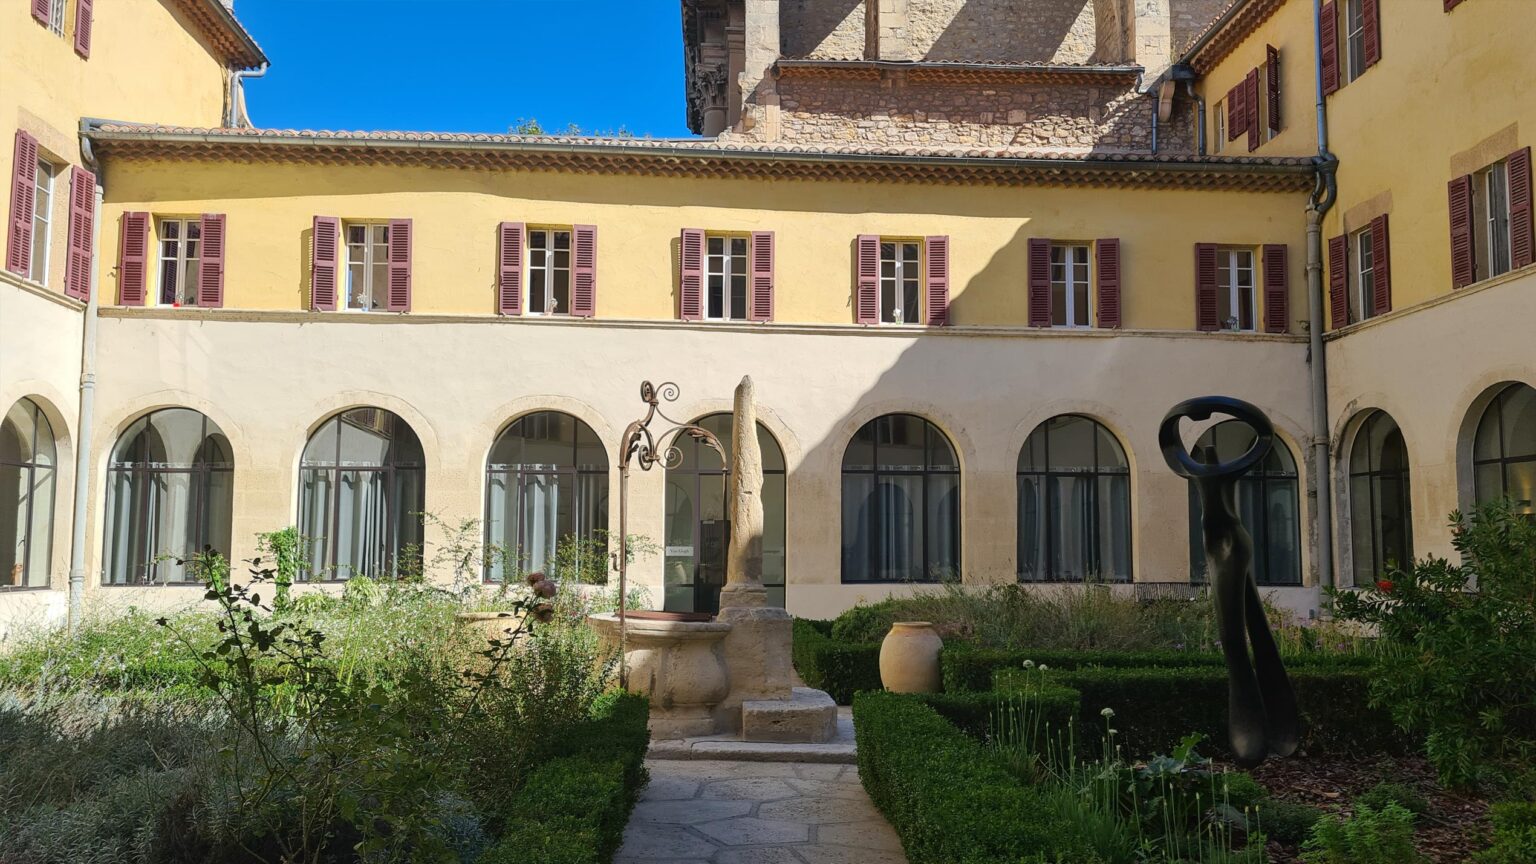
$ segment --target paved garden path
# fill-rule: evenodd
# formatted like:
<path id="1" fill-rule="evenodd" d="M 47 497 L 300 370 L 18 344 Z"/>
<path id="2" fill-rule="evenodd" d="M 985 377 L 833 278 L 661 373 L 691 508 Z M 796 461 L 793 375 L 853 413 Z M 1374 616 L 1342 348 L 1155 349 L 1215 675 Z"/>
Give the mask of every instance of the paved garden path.
<path id="1" fill-rule="evenodd" d="M 649 760 L 650 780 L 628 824 L 615 864 L 894 864 L 907 864 L 898 837 L 864 792 L 855 765 L 772 762 Z"/>

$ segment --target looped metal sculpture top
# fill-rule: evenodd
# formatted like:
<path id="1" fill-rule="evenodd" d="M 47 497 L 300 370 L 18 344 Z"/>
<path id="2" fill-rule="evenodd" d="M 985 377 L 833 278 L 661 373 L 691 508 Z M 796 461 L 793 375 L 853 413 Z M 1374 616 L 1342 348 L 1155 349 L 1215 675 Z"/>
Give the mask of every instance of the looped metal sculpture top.
<path id="1" fill-rule="evenodd" d="M 1159 427 L 1159 444 L 1170 469 L 1194 482 L 1201 498 L 1203 539 L 1216 608 L 1216 618 L 1229 680 L 1229 738 L 1237 763 L 1251 768 L 1270 755 L 1287 756 L 1295 752 L 1299 742 L 1299 710 L 1269 625 L 1250 566 L 1253 559 L 1252 539 L 1238 515 L 1235 492 L 1237 481 L 1268 455 L 1273 443 L 1273 425 L 1260 409 L 1236 398 L 1211 396 L 1187 400 L 1171 408 Z M 1216 414 L 1225 414 L 1252 427 L 1255 441 L 1243 455 L 1226 462 L 1217 462 L 1214 447 L 1206 447 L 1199 461 L 1181 443 L 1180 420 L 1206 421 Z"/>

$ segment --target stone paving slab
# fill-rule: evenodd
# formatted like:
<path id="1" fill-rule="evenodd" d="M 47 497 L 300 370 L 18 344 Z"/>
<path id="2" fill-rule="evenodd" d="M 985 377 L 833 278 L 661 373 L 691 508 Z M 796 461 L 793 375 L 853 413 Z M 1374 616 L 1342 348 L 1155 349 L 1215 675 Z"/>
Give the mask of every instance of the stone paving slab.
<path id="1" fill-rule="evenodd" d="M 630 820 L 614 864 L 908 864 L 897 836 L 865 794 L 854 765 L 826 763 L 651 759 L 646 762 L 652 776 Z"/>
<path id="2" fill-rule="evenodd" d="M 652 741 L 648 756 L 654 760 L 754 761 L 786 763 L 828 763 L 838 765 L 850 765 L 856 763 L 856 748 L 850 708 L 839 707 L 835 736 L 830 741 L 822 743 L 745 742 L 735 735 L 721 735 L 679 739 L 663 739 Z"/>

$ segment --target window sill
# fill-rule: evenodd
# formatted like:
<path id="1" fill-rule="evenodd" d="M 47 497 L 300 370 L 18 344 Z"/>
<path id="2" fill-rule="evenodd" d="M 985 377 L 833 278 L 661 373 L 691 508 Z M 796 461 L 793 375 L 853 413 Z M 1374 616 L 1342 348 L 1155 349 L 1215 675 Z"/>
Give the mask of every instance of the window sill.
<path id="1" fill-rule="evenodd" d="M 139 583 L 100 583 L 100 588 L 117 589 L 140 588 L 146 589 L 169 588 L 195 588 L 202 589 L 206 587 L 202 582 L 161 582 Z"/>
<path id="2" fill-rule="evenodd" d="M 72 310 L 81 311 L 86 308 L 86 303 L 50 289 L 42 284 L 4 269 L 0 269 L 0 284 L 7 284 Z"/>

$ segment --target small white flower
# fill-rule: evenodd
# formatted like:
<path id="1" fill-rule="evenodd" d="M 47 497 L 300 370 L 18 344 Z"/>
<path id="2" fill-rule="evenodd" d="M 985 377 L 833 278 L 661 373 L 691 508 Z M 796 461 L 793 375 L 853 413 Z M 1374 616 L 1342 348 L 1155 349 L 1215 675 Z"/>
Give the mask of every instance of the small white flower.
<path id="1" fill-rule="evenodd" d="M 1106 718 L 1111 718 L 1115 716 L 1115 713 L 1113 709 L 1108 707 L 1103 708 L 1100 715 Z"/>
<path id="2" fill-rule="evenodd" d="M 1030 669 L 1034 668 L 1036 664 L 1031 660 L 1026 659 L 1022 664 L 1023 669 Z"/>
<path id="3" fill-rule="evenodd" d="M 1041 672 L 1047 671 L 1049 667 L 1044 664 L 1040 664 L 1038 668 Z"/>

